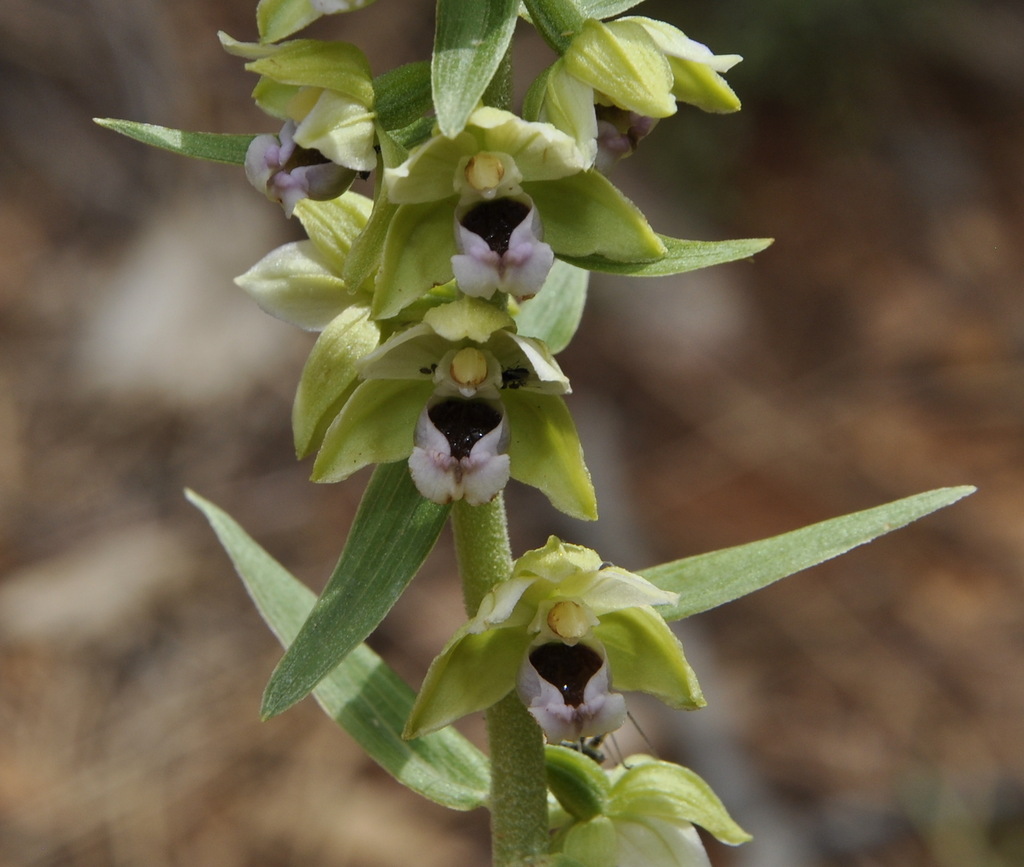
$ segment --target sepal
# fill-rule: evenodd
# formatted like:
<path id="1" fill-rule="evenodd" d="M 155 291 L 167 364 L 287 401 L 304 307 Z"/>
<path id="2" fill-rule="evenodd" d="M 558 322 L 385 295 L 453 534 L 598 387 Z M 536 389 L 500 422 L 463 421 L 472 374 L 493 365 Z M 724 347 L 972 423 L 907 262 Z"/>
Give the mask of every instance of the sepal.
<path id="1" fill-rule="evenodd" d="M 573 517 L 583 520 L 597 520 L 597 502 L 591 478 L 584 462 L 582 447 L 573 421 L 562 397 L 520 390 L 503 392 L 503 398 L 509 417 L 511 436 L 510 451 L 512 478 L 541 490 L 556 508 Z"/>
<path id="2" fill-rule="evenodd" d="M 499 701 L 514 688 L 516 672 L 531 638 L 519 630 L 505 629 L 490 630 L 482 633 L 471 633 L 466 625 L 458 632 L 431 664 L 407 722 L 403 737 L 414 738 L 439 729 L 466 715 L 486 709 Z"/>
<path id="3" fill-rule="evenodd" d="M 369 308 L 365 305 L 354 305 L 336 316 L 321 333 L 307 359 L 300 378 L 292 409 L 292 425 L 297 457 L 302 459 L 320 447 L 327 428 L 340 411 L 354 387 L 358 374 L 358 362 L 377 347 L 380 336 L 380 328 L 370 317 Z"/>
<path id="4" fill-rule="evenodd" d="M 653 695 L 672 708 L 692 710 L 702 707 L 706 704 L 695 674 L 686 659 L 681 644 L 659 613 L 650 608 L 632 607 L 614 611 L 604 616 L 594 631 L 606 647 L 617 687 L 632 691 L 641 691 Z"/>

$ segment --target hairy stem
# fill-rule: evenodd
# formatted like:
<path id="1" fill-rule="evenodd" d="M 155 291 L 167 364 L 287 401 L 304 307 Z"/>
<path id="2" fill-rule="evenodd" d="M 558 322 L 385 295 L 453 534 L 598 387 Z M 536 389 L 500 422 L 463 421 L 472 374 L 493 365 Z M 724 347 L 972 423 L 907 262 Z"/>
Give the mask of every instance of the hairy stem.
<path id="1" fill-rule="evenodd" d="M 547 802 L 542 735 L 538 726 L 515 694 L 511 693 L 487 712 L 492 774 L 490 804 L 494 867 L 522 867 L 547 851 Z M 453 508 L 453 530 L 467 613 L 473 616 L 487 591 L 510 575 L 512 562 L 503 497 L 499 496 L 488 505 L 472 507 L 459 500 Z"/>

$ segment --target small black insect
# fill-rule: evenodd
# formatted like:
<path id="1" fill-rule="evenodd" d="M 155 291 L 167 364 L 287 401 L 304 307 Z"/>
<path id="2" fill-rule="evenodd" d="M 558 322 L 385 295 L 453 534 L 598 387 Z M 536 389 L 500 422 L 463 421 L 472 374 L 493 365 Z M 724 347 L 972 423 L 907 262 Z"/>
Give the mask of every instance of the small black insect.
<path id="1" fill-rule="evenodd" d="M 523 386 L 529 376 L 529 372 L 528 368 L 522 367 L 506 368 L 502 372 L 502 388 L 517 389 Z"/>
<path id="2" fill-rule="evenodd" d="M 437 367 L 437 363 L 433 363 L 428 367 L 421 367 L 419 370 L 420 373 L 426 375 L 431 375 L 435 372 Z"/>

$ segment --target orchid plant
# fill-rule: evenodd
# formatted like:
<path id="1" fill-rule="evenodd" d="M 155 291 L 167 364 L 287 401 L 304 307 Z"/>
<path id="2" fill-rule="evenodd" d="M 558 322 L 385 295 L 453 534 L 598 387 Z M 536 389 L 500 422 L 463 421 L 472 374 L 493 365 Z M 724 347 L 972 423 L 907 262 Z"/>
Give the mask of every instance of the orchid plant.
<path id="1" fill-rule="evenodd" d="M 337 483 L 365 466 L 376 465 L 336 569 L 318 600 L 217 507 L 190 491 L 188 497 L 207 516 L 264 618 L 287 649 L 263 695 L 263 718 L 280 714 L 310 693 L 398 782 L 449 808 L 491 810 L 494 864 L 608 867 L 710 864 L 695 825 L 731 845 L 749 839 L 705 782 L 688 769 L 648 756 L 633 756 L 606 770 L 584 745 L 619 728 L 627 717 L 626 691 L 646 691 L 674 708 L 692 710 L 705 704 L 697 680 L 669 623 L 744 595 L 954 502 L 973 489 L 944 488 L 750 544 L 631 572 L 605 561 L 598 552 L 552 537 L 543 548 L 512 557 L 502 491 L 512 481 L 535 487 L 573 519 L 594 520 L 598 505 L 568 403 L 570 381 L 555 359 L 577 330 L 591 270 L 638 277 L 669 275 L 749 257 L 771 243 L 765 239 L 702 242 L 662 236 L 608 178 L 615 166 L 676 111 L 733 112 L 741 103 L 723 76 L 741 58 L 717 54 L 664 21 L 624 15 L 637 0 L 438 0 L 433 58 L 377 74 L 355 44 L 296 37 L 313 20 L 369 6 L 372 0 L 258 0 L 255 43 L 220 34 L 222 46 L 258 77 L 252 97 L 278 131 L 245 135 L 188 132 L 119 120 L 98 121 L 115 131 L 181 154 L 241 166 L 252 185 L 302 224 L 308 239 L 274 249 L 235 282 L 270 314 L 318 335 L 298 383 L 292 419 L 297 455 L 314 455 L 313 480 Z M 415 575 L 450 518 L 468 619 L 434 660 L 417 695 L 364 643 Z M 551 61 L 515 109 L 511 85 L 511 44 L 516 27 L 535 27 L 552 51 Z M 460 717 L 482 711 L 488 716 L 488 757 L 450 726 Z M 373 176 L 373 197 L 352 191 L 353 182 Z"/>

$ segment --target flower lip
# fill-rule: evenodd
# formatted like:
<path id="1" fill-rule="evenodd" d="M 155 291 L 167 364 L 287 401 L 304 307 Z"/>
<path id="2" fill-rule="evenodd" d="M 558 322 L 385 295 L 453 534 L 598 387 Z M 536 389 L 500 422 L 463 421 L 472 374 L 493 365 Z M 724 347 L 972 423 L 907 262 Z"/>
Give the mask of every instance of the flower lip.
<path id="1" fill-rule="evenodd" d="M 572 646 L 559 642 L 548 642 L 537 647 L 528 654 L 530 663 L 541 677 L 559 690 L 566 705 L 577 707 L 584 703 L 584 694 L 587 684 L 605 662 L 596 651 L 581 642 Z"/>
<path id="2" fill-rule="evenodd" d="M 493 252 L 503 256 L 508 250 L 512 233 L 530 214 L 530 207 L 524 202 L 508 197 L 497 199 L 480 201 L 462 216 L 460 222 L 463 227 L 483 239 Z"/>
<path id="3" fill-rule="evenodd" d="M 452 398 L 440 402 L 428 408 L 427 412 L 431 422 L 446 438 L 451 448 L 451 456 L 460 460 L 469 456 L 474 445 L 487 434 L 498 426 L 502 419 L 501 413 L 487 403 L 479 400 L 464 400 Z"/>

